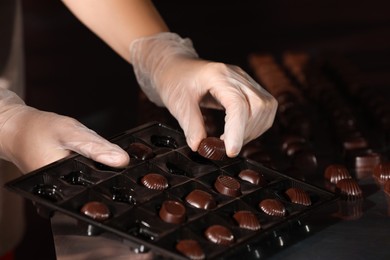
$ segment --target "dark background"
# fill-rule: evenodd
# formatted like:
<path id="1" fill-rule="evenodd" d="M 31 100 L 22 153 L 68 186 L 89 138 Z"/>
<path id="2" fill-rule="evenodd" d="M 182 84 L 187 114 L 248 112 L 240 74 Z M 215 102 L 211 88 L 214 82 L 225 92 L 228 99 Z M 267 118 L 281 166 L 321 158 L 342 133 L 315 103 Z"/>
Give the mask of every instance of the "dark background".
<path id="1" fill-rule="evenodd" d="M 340 53 L 349 57 L 370 74 L 373 79 L 390 85 L 389 75 L 390 41 L 390 5 L 386 0 L 356 1 L 319 0 L 315 1 L 304 0 L 288 1 L 277 0 L 269 1 L 190 1 L 168 0 L 166 1 L 154 1 L 171 30 L 192 39 L 199 54 L 202 58 L 220 61 L 239 65 L 251 73 L 247 65 L 247 54 L 254 52 L 269 52 L 276 53 L 287 50 L 306 50 L 314 52 L 328 51 Z M 23 0 L 27 95 L 27 104 L 42 109 L 74 117 L 104 136 L 108 137 L 135 126 L 143 111 L 137 111 L 138 88 L 131 67 L 77 20 L 60 1 L 37 0 L 33 1 Z M 53 259 L 55 256 L 49 221 L 39 217 L 30 202 L 26 202 L 28 227 L 25 238 L 16 252 L 17 259 Z"/>

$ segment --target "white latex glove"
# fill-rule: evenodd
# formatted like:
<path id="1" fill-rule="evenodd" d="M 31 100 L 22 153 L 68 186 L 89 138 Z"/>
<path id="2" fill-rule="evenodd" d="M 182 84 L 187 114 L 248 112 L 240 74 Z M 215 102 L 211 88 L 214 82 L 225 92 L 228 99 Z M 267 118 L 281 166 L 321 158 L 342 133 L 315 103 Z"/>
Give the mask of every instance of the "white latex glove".
<path id="1" fill-rule="evenodd" d="M 26 173 L 65 157 L 73 151 L 96 161 L 112 167 L 123 167 L 129 163 L 129 155 L 117 145 L 111 143 L 83 125 L 75 119 L 53 113 L 44 112 L 25 105 L 23 101 L 14 93 L 6 89 L 0 88 L 0 157 L 14 163 L 22 172 Z"/>
<path id="2" fill-rule="evenodd" d="M 266 91 L 239 67 L 199 59 L 189 39 L 183 39 L 176 34 L 168 32 L 134 40 L 130 47 L 131 60 L 138 82 L 145 93 L 151 101 L 160 106 L 165 106 L 178 121 L 186 136 L 188 144 L 192 150 L 196 151 L 201 140 L 207 136 L 201 112 L 199 106 L 224 109 L 226 114 L 224 132 L 221 138 L 225 143 L 227 154 L 230 158 L 238 155 L 243 145 L 259 136 L 272 126 L 277 107 L 277 101 Z"/>

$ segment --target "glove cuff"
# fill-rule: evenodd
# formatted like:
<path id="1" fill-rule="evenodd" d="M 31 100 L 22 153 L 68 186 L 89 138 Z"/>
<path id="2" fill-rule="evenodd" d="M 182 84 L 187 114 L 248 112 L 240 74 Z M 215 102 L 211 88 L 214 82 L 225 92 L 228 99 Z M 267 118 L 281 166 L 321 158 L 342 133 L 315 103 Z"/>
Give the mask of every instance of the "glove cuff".
<path id="1" fill-rule="evenodd" d="M 188 38 L 181 38 L 178 34 L 169 32 L 163 32 L 154 35 L 137 39 L 132 42 L 129 48 L 130 50 L 130 59 L 133 66 L 134 72 L 138 83 L 145 94 L 152 102 L 159 106 L 164 106 L 157 89 L 159 88 L 158 79 L 160 72 L 163 72 L 165 66 L 172 56 L 177 56 L 191 58 L 199 58 L 193 46 L 192 41 Z"/>

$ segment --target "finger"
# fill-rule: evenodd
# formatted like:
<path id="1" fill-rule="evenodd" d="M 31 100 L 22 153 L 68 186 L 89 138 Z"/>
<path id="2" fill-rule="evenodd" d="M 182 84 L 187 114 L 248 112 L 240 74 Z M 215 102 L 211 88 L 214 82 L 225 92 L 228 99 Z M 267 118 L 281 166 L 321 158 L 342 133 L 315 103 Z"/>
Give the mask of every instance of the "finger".
<path id="1" fill-rule="evenodd" d="M 192 100 L 185 99 L 175 103 L 174 107 L 168 107 L 171 113 L 177 120 L 180 126 L 183 130 L 186 137 L 187 144 L 191 149 L 193 151 L 197 151 L 198 148 L 201 141 L 207 136 L 203 118 L 201 111 L 198 104 Z"/>
<path id="2" fill-rule="evenodd" d="M 60 138 L 62 144 L 64 149 L 70 150 L 80 154 L 97 162 L 113 167 L 124 167 L 129 164 L 130 160 L 128 153 L 123 150 L 119 146 L 108 141 L 90 129 L 77 122 L 76 122 L 71 126 L 72 130 L 71 134 L 65 132 Z"/>

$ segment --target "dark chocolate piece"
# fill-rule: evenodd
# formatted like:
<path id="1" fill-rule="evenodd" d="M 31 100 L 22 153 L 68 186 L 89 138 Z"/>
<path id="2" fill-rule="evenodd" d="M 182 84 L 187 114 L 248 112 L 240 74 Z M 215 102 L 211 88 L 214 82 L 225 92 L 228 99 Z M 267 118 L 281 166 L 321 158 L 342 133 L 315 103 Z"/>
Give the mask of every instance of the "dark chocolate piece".
<path id="1" fill-rule="evenodd" d="M 328 166 L 327 167 L 325 170 L 324 176 L 326 180 L 333 184 L 337 184 L 338 181 L 342 179 L 344 179 L 351 178 L 351 174 L 350 176 L 348 169 L 343 165 L 337 164 L 332 164 Z"/>
<path id="2" fill-rule="evenodd" d="M 206 229 L 205 233 L 204 233 L 207 239 L 213 243 L 221 245 L 229 245 L 233 243 L 234 241 L 234 237 L 233 233 L 229 229 L 224 226 L 220 225 L 212 225 Z"/>
<path id="3" fill-rule="evenodd" d="M 390 179 L 390 162 L 382 162 L 384 163 L 380 163 L 374 167 L 373 171 L 373 175 L 380 184 L 384 184 L 386 181 Z"/>
<path id="4" fill-rule="evenodd" d="M 339 181 L 336 185 L 336 189 L 340 194 L 343 198 L 348 199 L 360 199 L 364 196 L 363 195 L 362 191 L 356 180 L 351 178 L 349 179 L 343 179 Z"/>
<path id="5" fill-rule="evenodd" d="M 240 172 L 238 176 L 239 178 L 252 184 L 263 186 L 265 186 L 267 183 L 263 175 L 256 171 L 251 169 L 245 169 L 241 171 Z"/>
<path id="6" fill-rule="evenodd" d="M 285 207 L 281 201 L 274 199 L 263 199 L 259 204 L 260 209 L 266 214 L 271 216 L 282 217 L 286 215 L 286 211 Z"/>
<path id="7" fill-rule="evenodd" d="M 217 191 L 222 194 L 229 196 L 235 197 L 241 195 L 240 184 L 237 180 L 232 177 L 224 175 L 219 175 L 214 183 L 214 186 Z"/>
<path id="8" fill-rule="evenodd" d="M 241 211 L 237 211 L 233 216 L 233 217 L 236 221 L 238 224 L 240 228 L 251 230 L 258 230 L 261 228 L 260 223 L 258 219 L 254 213 L 250 211 L 242 210 Z"/>
<path id="9" fill-rule="evenodd" d="M 130 157 L 132 157 L 139 160 L 147 160 L 153 158 L 155 155 L 152 149 L 148 146 L 142 143 L 135 142 L 137 143 L 131 143 L 127 149 L 128 154 L 129 152 Z"/>
<path id="10" fill-rule="evenodd" d="M 186 210 L 183 204 L 180 202 L 173 200 L 165 200 L 161 206 L 159 213 L 160 218 L 164 221 L 168 223 L 179 224 L 184 222 L 185 218 Z"/>
<path id="11" fill-rule="evenodd" d="M 107 205 L 101 202 L 97 201 L 91 201 L 83 205 L 80 211 L 83 214 L 97 221 L 103 221 L 107 220 L 110 216 L 110 211 Z"/>
<path id="12" fill-rule="evenodd" d="M 174 149 L 178 148 L 178 145 L 176 141 L 173 137 L 169 136 L 157 135 L 153 135 L 152 134 L 151 139 L 152 144 L 158 147 L 164 147 Z"/>
<path id="13" fill-rule="evenodd" d="M 290 188 L 285 192 L 286 194 L 289 198 L 292 203 L 298 204 L 306 206 L 310 206 L 311 205 L 311 201 L 310 197 L 306 191 L 300 188 L 292 187 L 294 188 Z"/>
<path id="14" fill-rule="evenodd" d="M 197 189 L 195 189 L 187 195 L 185 199 L 187 203 L 196 208 L 205 209 L 212 209 L 216 207 L 216 203 L 212 195 L 209 193 L 205 191 Z"/>
<path id="15" fill-rule="evenodd" d="M 364 137 L 360 136 L 349 136 L 345 138 L 342 140 L 344 149 L 349 150 L 359 149 L 366 148 L 368 147 L 368 143 L 366 139 Z"/>
<path id="16" fill-rule="evenodd" d="M 211 160 L 223 160 L 227 158 L 226 151 L 224 143 L 224 141 L 218 138 L 214 137 L 208 137 L 204 139 L 203 139 L 200 144 L 198 149 L 198 153 L 202 156 Z"/>
<path id="17" fill-rule="evenodd" d="M 144 186 L 150 189 L 159 190 L 163 190 L 167 188 L 168 188 L 168 181 L 163 175 L 155 173 L 150 173 L 142 177 L 141 182 Z"/>
<path id="18" fill-rule="evenodd" d="M 192 260 L 200 260 L 205 259 L 205 255 L 203 251 L 198 242 L 198 241 L 191 239 L 181 239 L 176 245 L 176 250 L 183 254 L 185 256 Z"/>

